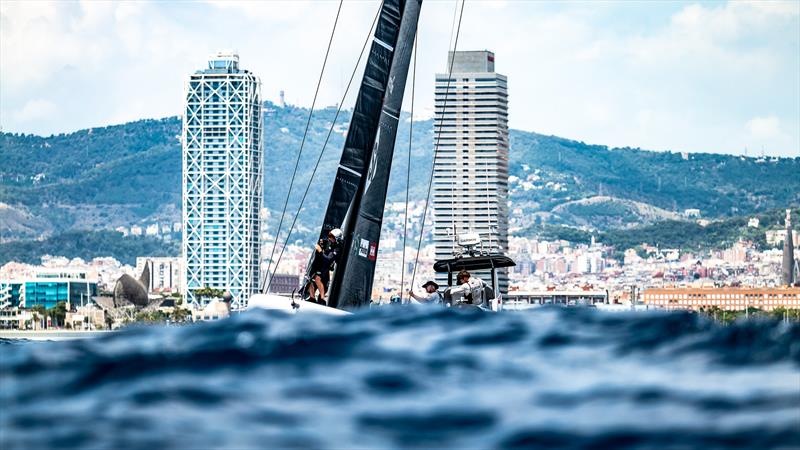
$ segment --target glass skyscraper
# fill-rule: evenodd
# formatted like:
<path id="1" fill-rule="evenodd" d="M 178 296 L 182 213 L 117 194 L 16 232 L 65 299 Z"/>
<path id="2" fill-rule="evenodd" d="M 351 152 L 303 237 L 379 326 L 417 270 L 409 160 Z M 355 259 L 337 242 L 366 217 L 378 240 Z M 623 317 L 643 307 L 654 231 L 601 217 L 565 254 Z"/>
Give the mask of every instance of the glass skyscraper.
<path id="1" fill-rule="evenodd" d="M 509 154 L 507 77 L 494 71 L 494 53 L 485 50 L 448 52 L 448 69 L 452 66 L 452 74 L 436 74 L 435 91 L 434 141 L 437 146 L 433 184 L 434 241 L 437 260 L 452 258 L 454 251 L 459 249 L 455 243 L 458 237 L 467 233 L 479 233 L 484 252 L 508 254 L 508 162 Z M 497 272 L 501 292 L 506 293 L 508 284 L 507 270 L 501 269 Z M 437 283 L 446 284 L 447 274 L 437 274 Z M 477 273 L 485 281 L 490 281 L 489 273 Z"/>
<path id="2" fill-rule="evenodd" d="M 197 297 L 194 291 L 207 287 L 227 291 L 232 295 L 234 307 L 245 307 L 250 296 L 257 292 L 259 283 L 259 209 L 262 203 L 262 137 L 260 79 L 247 70 L 240 69 L 238 54 L 222 52 L 209 58 L 207 69 L 191 74 L 186 87 L 186 100 L 183 121 L 183 218 L 184 294 L 187 302 L 205 303 L 210 299 Z"/>

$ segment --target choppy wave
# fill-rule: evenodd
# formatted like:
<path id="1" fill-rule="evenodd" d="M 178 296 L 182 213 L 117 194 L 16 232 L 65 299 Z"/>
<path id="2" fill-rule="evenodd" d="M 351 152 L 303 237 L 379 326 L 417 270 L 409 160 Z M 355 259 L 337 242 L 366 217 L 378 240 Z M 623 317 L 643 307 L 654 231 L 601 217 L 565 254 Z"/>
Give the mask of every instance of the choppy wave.
<path id="1" fill-rule="evenodd" d="M 800 448 L 800 324 L 751 321 L 722 326 L 692 314 L 612 314 L 580 309 L 545 309 L 521 313 L 488 314 L 475 311 L 383 308 L 343 317 L 299 316 L 249 312 L 224 321 L 180 327 L 138 327 L 90 340 L 44 343 L 0 342 L 0 447 L 5 448 L 366 448 L 384 447 L 563 448 Z"/>

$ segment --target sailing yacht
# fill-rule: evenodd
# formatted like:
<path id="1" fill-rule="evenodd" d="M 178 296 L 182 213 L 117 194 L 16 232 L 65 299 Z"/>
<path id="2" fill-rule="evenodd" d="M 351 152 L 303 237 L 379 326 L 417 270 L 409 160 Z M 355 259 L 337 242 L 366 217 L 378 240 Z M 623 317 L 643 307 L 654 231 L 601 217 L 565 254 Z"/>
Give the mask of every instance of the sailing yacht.
<path id="1" fill-rule="evenodd" d="M 292 312 L 309 312 L 329 314 L 347 314 L 353 310 L 370 305 L 381 228 L 401 107 L 417 29 L 422 0 L 383 0 L 363 78 L 357 97 L 349 129 L 319 236 L 320 240 L 326 239 L 331 230 L 341 229 L 343 233 L 341 252 L 328 291 L 327 306 L 300 298 L 280 296 L 266 292 L 252 296 L 248 303 L 248 308 L 259 308 Z M 492 284 L 479 293 L 481 307 L 495 311 L 500 306 L 500 295 L 495 269 L 515 265 L 508 257 L 496 254 L 491 255 L 475 250 L 481 239 L 476 235 L 463 235 L 460 243 L 466 250 L 450 259 L 437 262 L 434 267 L 436 271 L 449 274 L 445 300 L 454 306 L 466 304 L 463 299 L 449 296 L 454 272 L 462 270 L 486 270 L 491 272 Z M 310 262 L 305 279 L 310 281 L 313 275 Z M 299 288 L 300 297 L 306 296 L 306 286 Z"/>
<path id="2" fill-rule="evenodd" d="M 319 239 L 324 239 L 332 229 L 340 228 L 343 232 L 342 253 L 339 257 L 328 294 L 327 306 L 267 293 L 252 295 L 247 307 L 297 311 L 311 311 L 340 314 L 369 304 L 374 276 L 378 245 L 395 141 L 408 72 L 416 34 L 422 0 L 383 0 L 362 81 L 357 97 L 352 118 L 321 229 Z M 311 278 L 310 265 L 306 279 Z"/>

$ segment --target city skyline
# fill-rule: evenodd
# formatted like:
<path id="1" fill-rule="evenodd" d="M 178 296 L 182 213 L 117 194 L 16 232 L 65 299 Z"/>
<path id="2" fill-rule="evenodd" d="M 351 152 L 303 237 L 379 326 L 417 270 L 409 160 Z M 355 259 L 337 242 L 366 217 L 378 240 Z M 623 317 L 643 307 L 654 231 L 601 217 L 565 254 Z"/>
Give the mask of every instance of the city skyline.
<path id="1" fill-rule="evenodd" d="M 661 150 L 715 152 L 735 154 L 797 156 L 800 145 L 800 90 L 796 82 L 800 69 L 799 44 L 800 4 L 789 2 L 734 2 L 637 4 L 539 3 L 467 2 L 458 50 L 494 49 L 502 61 L 497 70 L 509 75 L 519 106 L 513 107 L 510 127 L 600 144 Z M 0 47 L 2 78 L 0 114 L 4 132 L 57 133 L 145 118 L 171 116 L 180 112 L 180 96 L 172 95 L 192 63 L 220 48 L 237 48 L 263 77 L 265 98 L 277 101 L 280 90 L 285 90 L 288 103 L 309 106 L 337 3 L 208 2 L 186 10 L 180 4 L 65 2 L 49 5 L 3 2 Z M 332 105 L 340 95 L 378 3 L 345 2 L 317 105 Z M 420 29 L 418 91 L 415 109 L 430 118 L 433 107 L 433 89 L 427 81 L 443 71 L 453 16 L 453 3 L 431 2 L 425 4 Z M 256 27 L 225 27 L 236 20 Z M 269 41 L 282 44 L 264 49 Z"/>

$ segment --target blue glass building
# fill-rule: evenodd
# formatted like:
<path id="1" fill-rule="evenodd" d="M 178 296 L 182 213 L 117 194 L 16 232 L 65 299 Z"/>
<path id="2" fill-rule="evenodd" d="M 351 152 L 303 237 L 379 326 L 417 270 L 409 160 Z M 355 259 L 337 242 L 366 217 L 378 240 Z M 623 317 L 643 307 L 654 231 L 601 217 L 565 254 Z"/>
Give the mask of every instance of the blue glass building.
<path id="1" fill-rule="evenodd" d="M 41 305 L 48 309 L 55 307 L 60 302 L 64 302 L 74 306 L 78 306 L 88 304 L 91 298 L 97 295 L 97 284 L 85 280 L 69 279 L 52 279 L 39 278 L 32 280 L 27 280 L 23 285 L 21 299 L 23 299 L 25 308 L 29 309 L 37 305 Z"/>
<path id="2" fill-rule="evenodd" d="M 33 277 L 12 281 L 0 281 L 0 304 L 13 307 L 19 306 L 29 309 L 35 306 L 40 305 L 48 309 L 55 307 L 60 302 L 68 303 L 72 307 L 82 306 L 90 303 L 91 299 L 97 295 L 97 283 L 88 279 L 85 272 L 66 269 L 43 270 Z"/>

